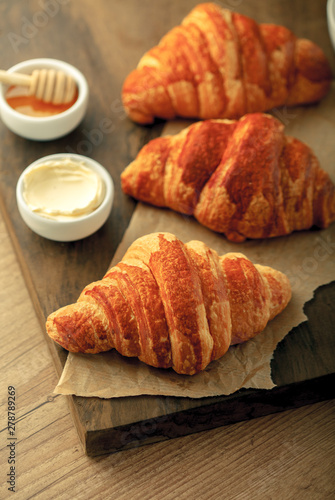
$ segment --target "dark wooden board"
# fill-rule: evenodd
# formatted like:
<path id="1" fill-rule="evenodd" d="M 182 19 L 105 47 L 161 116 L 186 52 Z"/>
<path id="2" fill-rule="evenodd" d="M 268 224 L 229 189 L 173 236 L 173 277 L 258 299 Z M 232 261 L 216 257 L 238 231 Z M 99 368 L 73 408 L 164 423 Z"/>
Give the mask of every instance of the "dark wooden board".
<path id="1" fill-rule="evenodd" d="M 41 341 L 48 342 L 59 375 L 67 354 L 44 335 L 44 319 L 52 311 L 63 305 L 75 301 L 85 284 L 100 278 L 108 267 L 133 213 L 136 204 L 121 193 L 119 177 L 121 172 L 145 142 L 161 133 L 163 122 L 142 128 L 126 119 L 121 107 L 120 94 L 123 79 L 135 66 L 143 52 L 156 44 L 164 33 L 179 22 L 197 2 L 192 0 L 178 1 L 158 0 L 154 2 L 86 0 L 75 2 L 53 2 L 54 10 L 43 11 L 42 2 L 18 0 L 14 3 L 9 0 L 1 3 L 3 26 L 0 41 L 3 68 L 10 67 L 22 60 L 40 57 L 51 57 L 65 60 L 77 66 L 87 77 L 91 91 L 88 113 L 77 129 L 67 136 L 56 141 L 42 142 L 27 141 L 13 134 L 0 123 L 1 146 L 0 177 L 0 207 L 13 241 L 42 329 Z M 276 350 L 272 364 L 273 379 L 278 386 L 270 391 L 242 390 L 230 396 L 197 400 L 167 397 L 144 397 L 108 399 L 68 397 L 75 424 L 86 452 L 91 455 L 103 454 L 211 428 L 334 397 L 335 350 L 334 331 L 335 282 L 316 290 L 314 299 L 306 305 L 307 321 L 289 333 Z M 115 182 L 116 194 L 112 214 L 102 229 L 85 240 L 66 244 L 48 241 L 32 233 L 23 223 L 16 208 L 15 189 L 19 175 L 28 164 L 43 155 L 70 151 L 85 154 L 101 162 L 110 172 Z M 273 22 L 287 26 L 299 36 L 311 38 L 325 50 L 335 74 L 335 60 L 327 31 L 325 1 L 303 0 L 275 0 L 268 2 L 253 0 L 238 2 L 228 0 L 221 5 L 251 16 L 259 22 Z M 109 134 L 99 133 L 102 121 L 107 119 L 110 126 Z"/>

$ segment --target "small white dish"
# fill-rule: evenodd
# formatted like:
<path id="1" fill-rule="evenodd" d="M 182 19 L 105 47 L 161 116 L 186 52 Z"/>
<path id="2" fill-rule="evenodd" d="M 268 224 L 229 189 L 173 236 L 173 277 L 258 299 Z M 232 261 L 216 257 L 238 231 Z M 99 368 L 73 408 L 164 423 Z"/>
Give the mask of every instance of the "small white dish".
<path id="1" fill-rule="evenodd" d="M 0 112 L 1 118 L 5 125 L 13 132 L 27 139 L 43 141 L 56 139 L 68 134 L 80 124 L 87 110 L 89 95 L 89 88 L 86 80 L 82 73 L 73 66 L 65 62 L 54 59 L 43 58 L 24 61 L 10 68 L 7 72 L 16 72 L 20 73 L 31 74 L 34 69 L 52 69 L 61 70 L 69 74 L 75 79 L 78 89 L 78 97 L 76 101 L 70 108 L 63 112 L 53 116 L 41 117 L 29 116 L 19 112 L 12 108 L 6 100 L 5 95 L 9 85 L 0 84 Z"/>
<path id="2" fill-rule="evenodd" d="M 114 183 L 108 171 L 101 165 L 93 159 L 80 155 L 65 153 L 59 153 L 40 158 L 27 167 L 21 174 L 17 183 L 16 192 L 17 205 L 21 216 L 24 221 L 30 229 L 39 235 L 45 238 L 56 241 L 65 242 L 76 241 L 89 236 L 95 232 L 105 223 L 109 216 L 112 208 L 114 196 Z M 86 215 L 82 215 L 70 220 L 55 220 L 41 216 L 33 211 L 26 202 L 24 196 L 24 179 L 27 173 L 38 165 L 46 162 L 63 160 L 70 159 L 77 162 L 81 162 L 87 167 L 99 175 L 104 184 L 105 192 L 102 203 L 92 212 Z"/>
<path id="3" fill-rule="evenodd" d="M 329 35 L 334 49 L 335 51 L 335 0 L 328 0 L 327 5 L 327 18 Z"/>

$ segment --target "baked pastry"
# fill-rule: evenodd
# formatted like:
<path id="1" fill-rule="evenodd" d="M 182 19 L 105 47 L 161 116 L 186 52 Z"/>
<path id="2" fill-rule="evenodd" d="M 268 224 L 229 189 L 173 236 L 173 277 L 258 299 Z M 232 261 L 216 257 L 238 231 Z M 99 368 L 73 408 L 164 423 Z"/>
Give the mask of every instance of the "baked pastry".
<path id="1" fill-rule="evenodd" d="M 46 331 L 51 338 L 66 349 L 73 352 L 96 353 L 114 348 L 124 356 L 137 357 L 143 362 L 155 367 L 166 368 L 172 367 L 177 373 L 191 375 L 203 371 L 210 362 L 223 356 L 231 344 L 247 341 L 265 328 L 267 322 L 282 311 L 290 300 L 291 292 L 289 281 L 284 274 L 269 267 L 254 265 L 241 253 L 229 253 L 219 257 L 216 252 L 200 241 L 194 241 L 184 244 L 175 236 L 169 233 L 153 233 L 138 239 L 129 248 L 120 263 L 110 269 L 102 279 L 85 287 L 76 303 L 64 307 L 49 315 L 46 324 Z"/>
<path id="2" fill-rule="evenodd" d="M 288 234 L 296 230 L 304 230 L 316 226 L 325 229 L 335 218 L 335 188 L 328 174 L 321 169 L 317 159 L 309 147 L 297 139 L 284 135 L 284 126 L 274 117 L 260 113 L 246 114 L 239 121 L 225 120 L 208 120 L 197 122 L 173 136 L 160 137 L 149 142 L 141 149 L 136 158 L 121 174 L 122 191 L 136 199 L 160 207 L 168 207 L 183 214 L 192 215 L 203 225 L 226 236 L 231 241 L 240 242 L 248 238 L 253 239 L 274 237 Z"/>
<path id="3" fill-rule="evenodd" d="M 156 46 L 143 55 L 136 68 L 125 79 L 122 90 L 122 100 L 126 112 L 132 120 L 141 124 L 151 124 L 156 117 L 163 119 L 172 119 L 178 116 L 196 119 L 226 118 L 235 119 L 247 113 L 268 111 L 279 106 L 292 106 L 319 101 L 328 92 L 332 77 L 330 66 L 321 48 L 311 41 L 297 38 L 288 28 L 272 24 L 258 24 L 250 18 L 223 8 L 213 3 L 204 3 L 195 7 L 183 20 L 181 24 L 167 33 Z"/>

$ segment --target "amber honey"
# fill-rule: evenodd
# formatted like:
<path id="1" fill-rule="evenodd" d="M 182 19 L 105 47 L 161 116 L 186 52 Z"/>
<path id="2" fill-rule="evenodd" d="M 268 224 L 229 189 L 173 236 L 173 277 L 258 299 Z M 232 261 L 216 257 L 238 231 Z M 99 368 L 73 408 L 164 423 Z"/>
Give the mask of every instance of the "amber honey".
<path id="1" fill-rule="evenodd" d="M 11 86 L 5 94 L 6 102 L 15 110 L 25 115 L 39 117 L 46 117 L 59 114 L 70 108 L 76 101 L 78 97 L 78 89 L 76 92 L 75 96 L 69 103 L 63 104 L 57 104 L 47 103 L 33 96 L 28 94 L 28 88 L 21 86 Z"/>

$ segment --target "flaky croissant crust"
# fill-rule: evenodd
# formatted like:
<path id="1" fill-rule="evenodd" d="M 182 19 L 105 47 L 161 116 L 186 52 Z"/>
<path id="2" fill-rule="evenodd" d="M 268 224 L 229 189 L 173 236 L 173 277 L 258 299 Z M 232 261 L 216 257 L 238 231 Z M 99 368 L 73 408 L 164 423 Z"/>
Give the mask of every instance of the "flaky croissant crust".
<path id="1" fill-rule="evenodd" d="M 258 24 L 249 17 L 227 10 L 213 3 L 204 3 L 195 7 L 183 21 L 164 36 L 158 45 L 143 55 L 136 69 L 127 76 L 123 85 L 122 94 L 123 105 L 130 118 L 139 123 L 152 123 L 155 118 L 171 119 L 177 116 L 202 119 L 221 118 L 238 118 L 247 113 L 267 111 L 279 106 L 290 106 L 319 101 L 328 91 L 332 77 L 330 66 L 321 48 L 311 41 L 297 38 L 288 28 L 271 24 Z"/>
<path id="2" fill-rule="evenodd" d="M 201 241 L 191 241 L 184 244 L 175 236 L 169 233 L 153 233 L 140 238 L 131 245 L 120 263 L 109 270 L 103 279 L 86 286 L 76 303 L 63 307 L 49 316 L 45 325 L 48 335 L 66 349 L 73 352 L 95 353 L 115 348 L 121 355 L 137 357 L 142 361 L 154 367 L 167 368 L 172 367 L 177 373 L 192 375 L 205 369 L 210 362 L 224 355 L 231 344 L 243 342 L 253 337 L 264 329 L 267 323 L 285 308 L 291 297 L 291 289 L 287 276 L 269 267 L 254 264 L 241 253 L 230 253 L 220 256 Z"/>
<path id="3" fill-rule="evenodd" d="M 313 225 L 325 229 L 335 218 L 335 188 L 328 174 L 322 170 L 316 157 L 307 145 L 293 137 L 285 136 L 283 124 L 270 115 L 259 113 L 247 114 L 239 120 L 207 120 L 193 124 L 176 135 L 156 138 L 145 145 L 134 160 L 121 175 L 122 188 L 125 193 L 139 200 L 161 207 L 168 207 L 183 214 L 192 215 L 203 225 L 226 236 L 230 240 L 240 242 L 248 238 L 255 239 L 282 236 L 297 230 L 310 229 Z"/>

